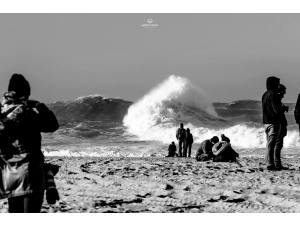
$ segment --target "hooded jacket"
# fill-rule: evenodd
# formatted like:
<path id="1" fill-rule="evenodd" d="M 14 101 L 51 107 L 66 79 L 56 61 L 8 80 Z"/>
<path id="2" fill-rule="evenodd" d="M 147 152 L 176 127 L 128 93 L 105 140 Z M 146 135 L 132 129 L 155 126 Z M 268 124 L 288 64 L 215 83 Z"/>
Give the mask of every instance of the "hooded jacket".
<path id="1" fill-rule="evenodd" d="M 298 94 L 298 96 L 294 112 L 294 116 L 297 124 L 300 124 L 300 94 Z"/>
<path id="2" fill-rule="evenodd" d="M 44 172 L 44 157 L 41 148 L 41 132 L 53 132 L 58 129 L 59 126 L 55 116 L 45 105 L 36 101 L 30 100 L 17 96 L 15 92 L 7 92 L 4 96 L 1 106 L 0 119 L 0 198 L 21 196 L 35 192 L 39 192 L 43 191 L 45 187 Z"/>
<path id="3" fill-rule="evenodd" d="M 282 119 L 281 118 L 283 112 L 284 114 L 282 107 L 281 100 L 277 92 L 278 91 L 278 87 L 280 80 L 279 78 L 271 76 L 272 77 L 268 77 L 266 83 L 267 91 L 263 94 L 262 99 L 263 122 L 265 124 L 280 124 Z"/>

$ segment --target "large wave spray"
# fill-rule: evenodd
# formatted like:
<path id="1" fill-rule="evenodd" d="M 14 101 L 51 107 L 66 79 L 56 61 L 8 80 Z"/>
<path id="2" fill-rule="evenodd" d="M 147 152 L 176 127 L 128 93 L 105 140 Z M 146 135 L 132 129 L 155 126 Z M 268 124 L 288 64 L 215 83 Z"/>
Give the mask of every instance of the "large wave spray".
<path id="1" fill-rule="evenodd" d="M 127 128 L 128 132 L 136 136 L 141 140 L 153 140 L 160 141 L 164 143 L 169 143 L 175 140 L 175 134 L 180 122 L 186 123 L 185 127 L 189 127 L 194 135 L 195 142 L 200 142 L 215 135 L 219 135 L 224 133 L 230 137 L 233 145 L 244 148 L 260 148 L 265 147 L 265 134 L 262 126 L 259 127 L 252 124 L 243 123 L 234 125 L 231 121 L 227 121 L 219 117 L 215 111 L 211 103 L 207 98 L 202 90 L 196 87 L 187 79 L 179 76 L 172 75 L 153 89 L 141 99 L 129 107 L 127 115 L 123 118 L 123 123 Z M 285 139 L 285 147 L 299 147 L 298 132 L 289 130 L 288 135 Z"/>

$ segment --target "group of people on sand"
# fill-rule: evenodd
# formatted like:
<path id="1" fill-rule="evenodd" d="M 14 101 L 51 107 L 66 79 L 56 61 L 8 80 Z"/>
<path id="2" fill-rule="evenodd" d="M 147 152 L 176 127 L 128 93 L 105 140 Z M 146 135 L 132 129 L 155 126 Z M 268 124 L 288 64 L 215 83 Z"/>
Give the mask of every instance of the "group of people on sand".
<path id="1" fill-rule="evenodd" d="M 41 132 L 53 132 L 57 130 L 59 125 L 53 112 L 49 110 L 45 104 L 34 100 L 29 99 L 31 92 L 30 85 L 23 75 L 19 74 L 13 74 L 10 79 L 8 87 L 0 104 L 0 198 L 8 198 L 8 211 L 14 213 L 40 213 L 45 193 L 48 204 L 53 204 L 60 198 L 55 184 L 54 177 L 60 167 L 49 163 L 45 163 L 44 156 L 41 150 Z"/>
<path id="2" fill-rule="evenodd" d="M 221 140 L 216 136 L 215 136 L 210 139 L 204 140 L 200 145 L 200 146 L 197 151 L 196 156 L 196 160 L 199 161 L 205 161 L 212 160 L 216 162 L 237 162 L 237 157 L 238 159 L 239 155 L 232 147 L 230 141 L 230 139 L 223 134 L 221 134 Z"/>
<path id="3" fill-rule="evenodd" d="M 55 132 L 60 127 L 53 112 L 48 109 L 43 103 L 29 99 L 31 93 L 29 83 L 23 75 L 19 74 L 13 74 L 10 79 L 7 91 L 4 95 L 3 99 L 0 104 L 0 198 L 8 198 L 9 212 L 40 212 L 44 197 L 44 193 L 49 204 L 53 204 L 59 199 L 59 195 L 55 185 L 54 176 L 60 170 L 58 166 L 45 162 L 43 154 L 41 150 L 41 132 Z M 278 170 L 287 169 L 282 165 L 281 158 L 281 152 L 283 145 L 283 140 L 287 133 L 287 121 L 284 113 L 290 109 L 281 102 L 286 92 L 285 86 L 280 83 L 280 79 L 274 76 L 269 76 L 266 81 L 266 85 L 267 89 L 262 97 L 262 106 L 263 120 L 267 142 L 267 170 Z M 210 160 L 220 162 L 237 162 L 239 155 L 232 147 L 229 138 L 222 134 L 220 139 L 216 136 L 202 142 L 195 155 L 196 161 L 205 161 Z M 168 157 L 191 157 L 192 146 L 194 141 L 193 136 L 189 128 L 185 129 L 182 123 L 176 133 L 176 138 L 178 142 L 179 151 L 177 152 L 176 144 L 172 142 L 169 147 Z M 300 125 L 300 96 L 299 94 L 294 113 L 296 122 Z"/>
<path id="4" fill-rule="evenodd" d="M 191 153 L 192 147 L 194 141 L 192 133 L 191 133 L 189 128 L 185 129 L 183 124 L 182 122 L 176 133 L 176 138 L 178 142 L 178 144 L 179 150 L 177 154 L 177 149 L 175 143 L 173 142 L 169 145 L 167 158 L 168 157 L 176 157 L 174 156 L 181 157 L 191 157 Z"/>
<path id="5" fill-rule="evenodd" d="M 221 134 L 221 142 L 217 136 L 212 137 L 211 139 L 205 140 L 201 143 L 196 153 L 196 161 L 206 161 L 210 160 L 227 162 L 232 161 L 236 161 L 239 156 L 232 148 L 230 143 L 230 139 L 223 134 Z M 191 157 L 192 144 L 194 142 L 192 133 L 191 133 L 189 128 L 185 129 L 182 122 L 176 133 L 176 137 L 178 141 L 178 147 L 179 149 L 178 154 L 176 146 L 174 141 L 169 145 L 167 157 Z"/>
<path id="6" fill-rule="evenodd" d="M 280 170 L 284 170 L 289 168 L 283 166 L 281 160 L 281 151 L 283 147 L 284 138 L 287 134 L 287 125 L 288 125 L 285 113 L 289 111 L 289 107 L 283 104 L 282 101 L 286 93 L 286 87 L 280 83 L 280 78 L 273 76 L 271 76 L 266 79 L 266 90 L 262 97 L 262 108 L 263 122 L 266 135 L 267 149 L 266 156 L 267 170 L 273 171 Z M 210 139 L 203 141 L 197 151 L 195 156 L 197 161 L 205 161 L 209 160 L 226 162 L 233 161 L 238 162 L 237 159 L 239 155 L 231 146 L 230 139 L 223 134 L 221 134 L 221 142 L 217 136 L 215 136 Z M 178 143 L 179 151 L 177 155 L 176 150 L 176 146 L 174 142 L 170 143 L 168 157 L 172 157 L 176 156 L 183 157 L 191 157 L 191 152 L 193 141 L 193 136 L 188 128 L 185 130 L 182 123 L 177 131 L 176 136 Z M 300 93 L 298 97 L 294 112 L 294 116 L 300 131 Z"/>

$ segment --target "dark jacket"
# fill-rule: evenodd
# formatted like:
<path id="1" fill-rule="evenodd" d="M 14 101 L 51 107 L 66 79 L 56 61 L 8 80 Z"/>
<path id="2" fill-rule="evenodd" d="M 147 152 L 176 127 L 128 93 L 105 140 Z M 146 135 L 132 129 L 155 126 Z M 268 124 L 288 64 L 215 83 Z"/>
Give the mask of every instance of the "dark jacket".
<path id="1" fill-rule="evenodd" d="M 300 125 L 300 94 L 298 94 L 298 96 L 294 112 L 294 116 L 296 121 L 296 123 Z"/>
<path id="2" fill-rule="evenodd" d="M 197 151 L 196 156 L 197 157 L 203 154 L 207 154 L 211 159 L 214 156 L 212 151 L 213 143 L 212 144 L 211 140 L 206 140 L 202 142 L 199 147 Z"/>
<path id="3" fill-rule="evenodd" d="M 239 155 L 235 150 L 233 150 L 230 143 L 226 141 L 221 141 L 217 143 L 213 146 L 214 160 L 214 161 L 223 162 L 236 161 L 236 158 L 240 156 Z"/>
<path id="4" fill-rule="evenodd" d="M 176 150 L 177 152 L 176 145 L 174 144 L 170 144 L 168 150 L 168 157 L 172 157 L 176 156 Z"/>
<path id="5" fill-rule="evenodd" d="M 187 132 L 186 137 L 186 144 L 192 144 L 193 142 L 193 136 L 190 132 L 189 135 Z"/>
<path id="6" fill-rule="evenodd" d="M 273 77 L 269 77 L 267 80 L 267 91 L 263 94 L 262 99 L 263 122 L 265 124 L 280 124 L 282 121 L 283 108 L 282 107 L 281 100 L 277 92 L 276 93 L 279 83 L 279 78 Z"/>
<path id="7" fill-rule="evenodd" d="M 34 192 L 40 192 L 44 190 L 44 157 L 41 151 L 41 132 L 53 132 L 58 129 L 59 126 L 55 116 L 45 105 L 36 101 L 28 100 L 16 97 L 15 92 L 9 92 L 4 95 L 1 105 L 0 122 L 0 197 L 4 198 L 25 195 Z"/>
<path id="8" fill-rule="evenodd" d="M 177 140 L 178 140 L 182 141 L 186 139 L 186 130 L 183 128 L 178 128 L 177 133 L 176 131 L 176 136 Z"/>

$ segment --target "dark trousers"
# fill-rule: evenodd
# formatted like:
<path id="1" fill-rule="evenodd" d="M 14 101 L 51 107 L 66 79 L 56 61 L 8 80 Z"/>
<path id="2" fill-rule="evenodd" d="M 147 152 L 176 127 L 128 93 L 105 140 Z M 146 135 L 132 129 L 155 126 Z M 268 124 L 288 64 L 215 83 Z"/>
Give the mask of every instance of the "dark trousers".
<path id="1" fill-rule="evenodd" d="M 44 192 L 38 192 L 40 193 L 35 193 L 23 196 L 8 198 L 9 213 L 39 213 L 41 210 L 42 205 L 44 196 Z"/>
<path id="2" fill-rule="evenodd" d="M 179 142 L 178 141 L 179 149 L 179 157 L 182 157 L 183 156 L 182 151 L 183 150 L 185 149 L 185 141 L 183 140 L 178 140 Z"/>
<path id="3" fill-rule="evenodd" d="M 184 157 L 191 157 L 191 155 L 192 143 L 186 143 L 185 146 L 183 154 Z"/>
<path id="4" fill-rule="evenodd" d="M 265 124 L 265 131 L 267 139 L 267 150 L 266 159 L 268 166 L 273 166 L 280 167 L 282 166 L 281 161 L 281 152 L 283 145 L 283 141 L 285 134 L 285 127 L 279 124 Z"/>

